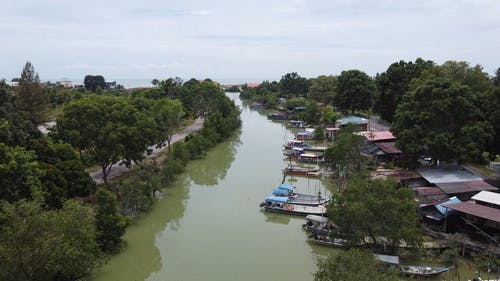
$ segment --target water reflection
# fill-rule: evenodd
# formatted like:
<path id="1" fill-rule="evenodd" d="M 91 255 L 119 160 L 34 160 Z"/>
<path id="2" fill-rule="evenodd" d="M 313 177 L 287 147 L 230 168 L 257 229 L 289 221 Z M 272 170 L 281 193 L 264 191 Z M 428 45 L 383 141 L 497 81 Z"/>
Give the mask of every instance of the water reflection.
<path id="1" fill-rule="evenodd" d="M 184 174 L 180 176 L 179 180 L 171 187 L 165 190 L 163 198 L 158 201 L 150 213 L 135 221 L 132 225 L 128 227 L 124 237 L 128 244 L 124 250 L 118 255 L 113 257 L 100 271 L 95 274 L 94 280 L 98 281 L 113 280 L 145 280 L 153 272 L 159 271 L 162 267 L 162 260 L 159 249 L 156 245 L 157 235 L 166 228 L 167 224 L 174 230 L 180 226 L 180 219 L 183 217 L 186 206 L 189 191 L 188 176 Z"/>
<path id="2" fill-rule="evenodd" d="M 186 169 L 188 175 L 195 184 L 203 186 L 214 186 L 218 184 L 220 180 L 224 180 L 227 174 L 227 172 L 235 158 L 235 154 L 238 147 L 243 143 L 240 141 L 241 131 L 240 131 L 229 139 L 224 145 L 218 145 L 210 151 L 211 158 L 216 160 L 211 162 L 208 166 L 205 159 L 193 161 L 188 169 Z"/>
<path id="3" fill-rule="evenodd" d="M 264 215 L 265 219 L 265 222 L 281 224 L 288 225 L 290 222 L 290 218 L 289 216 L 281 215 L 274 213 L 267 212 L 263 210 L 259 211 Z"/>

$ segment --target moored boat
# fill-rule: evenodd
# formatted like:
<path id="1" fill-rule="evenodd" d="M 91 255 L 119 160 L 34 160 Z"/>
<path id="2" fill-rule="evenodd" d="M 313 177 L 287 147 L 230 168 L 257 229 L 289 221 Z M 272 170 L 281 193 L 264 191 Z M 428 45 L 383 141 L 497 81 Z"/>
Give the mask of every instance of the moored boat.
<path id="1" fill-rule="evenodd" d="M 312 215 L 307 215 L 306 218 L 306 222 L 302 226 L 305 230 L 310 232 L 314 234 L 323 235 L 329 235 L 333 228 L 337 227 L 333 224 L 331 222 L 328 218 L 324 216 Z"/>
<path id="2" fill-rule="evenodd" d="M 331 247 L 342 248 L 348 247 L 350 245 L 348 240 L 337 238 L 332 238 L 327 235 L 313 235 L 313 237 L 311 237 L 307 240 L 315 244 Z"/>
<path id="3" fill-rule="evenodd" d="M 416 266 L 410 265 L 406 265 L 408 266 L 402 266 L 401 269 L 401 273 L 404 275 L 409 277 L 426 278 L 436 277 L 448 271 L 449 271 L 449 267 L 442 268 L 436 267 Z"/>
<path id="4" fill-rule="evenodd" d="M 292 149 L 294 147 L 302 148 L 306 151 L 324 152 L 327 148 L 328 147 L 320 146 L 312 146 L 308 144 L 302 140 L 289 140 L 288 143 L 287 143 L 283 146 L 288 149 Z"/>
<path id="5" fill-rule="evenodd" d="M 311 154 L 309 153 L 303 153 L 297 157 L 297 161 L 307 163 L 324 163 L 325 161 L 322 155 Z"/>
<path id="6" fill-rule="evenodd" d="M 290 215 L 305 216 L 309 214 L 321 215 L 326 213 L 326 207 L 323 205 L 311 206 L 307 205 L 289 204 L 287 197 L 271 196 L 265 197 L 265 201 L 260 204 L 260 207 L 267 211 L 271 212 L 282 213 Z"/>
<path id="7" fill-rule="evenodd" d="M 318 176 L 321 174 L 319 169 L 317 168 L 306 167 L 292 166 L 288 166 L 282 171 L 287 175 L 294 175 L 313 176 Z"/>
<path id="8" fill-rule="evenodd" d="M 308 194 L 296 193 L 293 191 L 294 187 L 286 184 L 281 184 L 278 188 L 273 191 L 273 196 L 282 197 L 287 197 L 287 204 L 304 205 L 314 206 L 326 204 L 330 199 L 325 197 L 321 196 L 321 193 L 318 193 L 318 195 L 312 195 Z"/>
<path id="9" fill-rule="evenodd" d="M 275 120 L 289 120 L 293 119 L 289 116 L 281 113 L 272 113 L 268 115 L 268 119 Z"/>

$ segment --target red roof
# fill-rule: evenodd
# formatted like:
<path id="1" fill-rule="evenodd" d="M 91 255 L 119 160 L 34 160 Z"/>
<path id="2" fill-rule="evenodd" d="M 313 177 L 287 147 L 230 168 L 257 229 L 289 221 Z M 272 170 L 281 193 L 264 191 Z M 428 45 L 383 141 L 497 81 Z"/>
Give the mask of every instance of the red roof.
<path id="1" fill-rule="evenodd" d="M 368 141 L 371 141 L 394 140 L 397 138 L 389 131 L 371 131 L 365 133 L 364 136 Z"/>
<path id="2" fill-rule="evenodd" d="M 251 88 L 255 88 L 260 86 L 262 84 L 260 83 L 247 83 L 247 85 L 246 83 L 247 87 Z"/>
<path id="3" fill-rule="evenodd" d="M 460 212 L 485 219 L 500 223 L 500 209 L 498 209 L 468 202 L 456 203 L 458 204 L 447 205 L 446 207 Z"/>

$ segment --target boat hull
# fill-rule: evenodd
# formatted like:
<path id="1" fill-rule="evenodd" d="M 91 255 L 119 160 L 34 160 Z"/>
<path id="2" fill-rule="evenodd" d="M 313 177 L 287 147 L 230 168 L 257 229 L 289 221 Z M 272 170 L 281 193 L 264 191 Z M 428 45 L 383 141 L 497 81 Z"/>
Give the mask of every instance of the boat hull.
<path id="1" fill-rule="evenodd" d="M 317 215 L 324 215 L 326 212 L 326 207 L 322 206 L 310 206 L 296 205 L 291 208 L 275 206 L 270 206 L 264 205 L 263 208 L 266 211 L 270 212 L 288 214 L 286 215 L 305 216 L 310 214 Z"/>

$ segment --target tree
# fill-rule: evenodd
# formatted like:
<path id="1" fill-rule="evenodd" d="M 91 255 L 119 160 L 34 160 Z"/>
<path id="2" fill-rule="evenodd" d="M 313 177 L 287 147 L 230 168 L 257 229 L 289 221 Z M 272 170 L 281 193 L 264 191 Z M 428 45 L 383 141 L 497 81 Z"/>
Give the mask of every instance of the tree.
<path id="1" fill-rule="evenodd" d="M 308 82 L 306 78 L 302 77 L 295 72 L 291 72 L 293 73 L 288 73 L 283 76 L 279 82 L 279 86 L 281 97 L 289 98 L 292 97 L 305 97 L 309 91 L 309 87 Z"/>
<path id="2" fill-rule="evenodd" d="M 28 151 L 21 147 L 17 147 L 13 148 L 0 143 L 0 200 L 4 200 L 10 202 L 15 202 L 22 199 L 30 199 L 34 190 L 39 190 L 41 186 L 41 180 L 42 172 L 36 159 L 35 153 L 32 151 Z"/>
<path id="3" fill-rule="evenodd" d="M 392 181 L 372 180 L 360 175 L 350 176 L 348 185 L 344 192 L 336 195 L 335 200 L 336 204 L 331 204 L 328 209 L 328 214 L 339 227 L 339 233 L 347 234 L 359 241 L 363 241 L 366 236 L 370 237 L 373 242 L 375 247 L 387 243 L 393 250 L 403 241 L 411 245 L 418 246 L 421 242 L 422 236 L 422 232 L 416 210 L 417 207 L 410 189 L 402 188 L 398 189 L 396 183 Z"/>
<path id="4" fill-rule="evenodd" d="M 152 80 L 151 83 L 153 86 L 158 87 L 160 83 L 160 81 L 159 80 L 155 78 L 155 79 Z"/>
<path id="5" fill-rule="evenodd" d="M 82 161 L 78 157 L 71 145 L 64 143 L 54 143 L 48 138 L 33 139 L 29 147 L 34 150 L 37 155 L 38 164 L 43 175 L 41 177 L 41 184 L 45 199 L 45 203 L 52 208 L 61 208 L 64 202 L 68 199 L 88 196 L 95 191 L 95 183 L 85 170 Z"/>
<path id="6" fill-rule="evenodd" d="M 322 122 L 327 125 L 331 125 L 331 126 L 335 125 L 337 118 L 338 120 L 338 116 L 335 112 L 332 106 L 329 105 L 325 107 L 323 111 Z"/>
<path id="7" fill-rule="evenodd" d="M 329 104 L 333 104 L 334 98 L 337 92 L 337 82 L 338 80 L 336 76 L 320 76 L 311 80 L 311 84 L 310 91 L 307 98 L 315 100 L 322 103 Z"/>
<path id="8" fill-rule="evenodd" d="M 307 104 L 306 109 L 301 114 L 303 120 L 309 124 L 315 124 L 319 123 L 321 116 L 321 112 L 319 107 L 316 101 L 309 101 Z"/>
<path id="9" fill-rule="evenodd" d="M 96 194 L 97 203 L 96 214 L 96 231 L 97 229 L 96 241 L 103 253 L 115 253 L 123 246 L 124 242 L 121 236 L 124 234 L 126 226 L 126 221 L 120 213 L 116 197 L 112 192 L 104 189 L 99 189 Z"/>
<path id="10" fill-rule="evenodd" d="M 494 85 L 494 86 L 499 87 L 500 85 L 500 67 L 496 70 L 494 78 L 493 76 L 492 79 L 492 81 Z"/>
<path id="11" fill-rule="evenodd" d="M 120 97 L 104 96 L 93 96 L 70 102 L 63 110 L 57 121 L 56 130 L 56 137 L 69 143 L 100 165 L 103 173 L 103 181 L 109 189 L 108 174 L 113 164 L 123 159 L 128 166 L 132 161 L 137 162 L 144 158 L 144 152 L 148 146 L 154 143 L 157 133 L 154 120 L 138 110 L 125 99 Z"/>
<path id="12" fill-rule="evenodd" d="M 17 109 L 25 119 L 36 125 L 38 125 L 44 122 L 48 103 L 48 97 L 41 87 L 39 77 L 31 63 L 28 61 L 23 69 L 16 94 L 16 105 Z"/>
<path id="13" fill-rule="evenodd" d="M 357 249 L 352 249 L 347 251 L 341 252 L 335 256 L 330 255 L 326 258 L 320 258 L 316 263 L 318 269 L 314 274 L 314 281 L 364 281 L 368 280 L 375 281 L 396 281 L 400 279 L 394 271 L 382 272 L 380 267 L 374 259 L 372 255 Z"/>
<path id="14" fill-rule="evenodd" d="M 75 201 L 68 201 L 61 210 L 44 210 L 39 200 L 31 201 L 23 200 L 14 204 L 4 202 L 0 204 L 0 256 L 0 280 L 31 280 L 35 281 L 68 280 L 79 280 L 90 276 L 92 272 L 100 263 L 100 252 L 95 241 L 96 233 L 93 214 L 91 208 L 83 206 Z"/>
<path id="15" fill-rule="evenodd" d="M 327 165 L 336 173 L 338 179 L 343 174 L 345 175 L 352 172 L 357 172 L 361 170 L 364 157 L 361 155 L 361 151 L 364 145 L 364 137 L 354 133 L 358 130 L 353 124 L 349 124 L 343 128 L 337 136 L 333 146 L 328 147 L 324 154 Z"/>
<path id="16" fill-rule="evenodd" d="M 152 110 L 154 118 L 158 127 L 157 131 L 160 132 L 158 141 L 160 146 L 166 140 L 168 144 L 168 149 L 170 153 L 171 149 L 170 147 L 172 138 L 175 132 L 181 127 L 183 118 L 185 113 L 181 102 L 177 100 L 160 99 L 153 105 Z"/>
<path id="17" fill-rule="evenodd" d="M 337 94 L 334 99 L 335 104 L 342 112 L 364 110 L 371 108 L 373 98 L 375 91 L 375 86 L 373 80 L 364 72 L 357 70 L 350 70 L 346 71 L 342 71 L 341 75 L 338 77 L 337 88 Z"/>
<path id="18" fill-rule="evenodd" d="M 377 89 L 377 93 L 375 97 L 374 110 L 375 112 L 379 113 L 381 118 L 389 122 L 393 121 L 395 109 L 400 102 L 404 94 L 408 91 L 409 85 L 412 79 L 419 76 L 424 70 L 431 69 L 435 64 L 431 61 L 425 61 L 419 57 L 414 63 L 410 61 L 410 62 L 401 61 L 391 64 L 385 72 L 377 76 L 375 80 Z"/>
<path id="19" fill-rule="evenodd" d="M 481 154 L 487 144 L 491 142 L 494 136 L 492 125 L 482 120 L 481 115 L 475 103 L 475 97 L 469 87 L 452 80 L 444 78 L 433 78 L 420 82 L 418 87 L 404 96 L 403 100 L 396 110 L 395 121 L 392 125 L 391 130 L 397 137 L 398 147 L 405 153 L 416 158 L 424 154 L 429 155 L 434 159 L 448 161 L 452 160 L 465 161 L 472 160 L 476 161 L 481 158 Z"/>
<path id="20" fill-rule="evenodd" d="M 86 75 L 84 79 L 84 85 L 87 90 L 95 93 L 95 91 L 96 93 L 99 87 L 101 90 L 106 88 L 106 83 L 104 77 L 100 75 Z"/>

